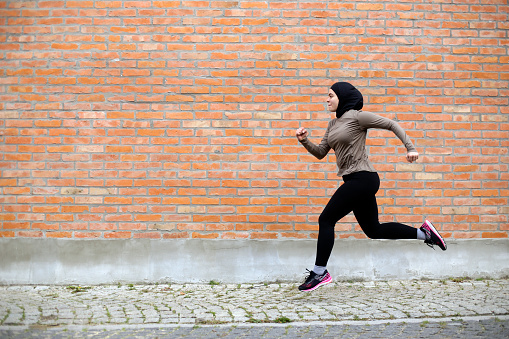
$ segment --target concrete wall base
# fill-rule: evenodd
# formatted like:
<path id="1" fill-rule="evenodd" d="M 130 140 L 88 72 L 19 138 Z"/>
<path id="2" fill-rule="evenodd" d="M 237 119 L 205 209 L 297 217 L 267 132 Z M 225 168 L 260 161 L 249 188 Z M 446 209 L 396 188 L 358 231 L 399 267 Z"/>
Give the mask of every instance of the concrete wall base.
<path id="1" fill-rule="evenodd" d="M 203 240 L 199 239 L 165 240 L 132 239 L 122 240 L 92 240 L 4 238 L 0 240 L 0 284 L 105 284 L 128 283 L 207 283 L 212 280 L 223 283 L 295 282 L 303 280 L 306 268 L 313 269 L 316 246 L 315 240 Z M 509 239 L 478 239 L 474 240 L 448 240 L 448 251 L 432 250 L 418 240 L 337 240 L 328 267 L 329 271 L 336 280 L 381 280 L 440 279 L 452 277 L 481 277 L 500 278 L 509 276 Z"/>

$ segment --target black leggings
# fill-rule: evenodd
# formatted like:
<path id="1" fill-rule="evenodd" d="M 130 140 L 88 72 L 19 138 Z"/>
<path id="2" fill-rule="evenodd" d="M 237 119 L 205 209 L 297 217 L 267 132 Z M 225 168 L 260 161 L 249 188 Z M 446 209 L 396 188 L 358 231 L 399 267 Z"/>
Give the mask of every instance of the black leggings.
<path id="1" fill-rule="evenodd" d="M 365 234 L 370 238 L 375 239 L 417 239 L 417 229 L 403 224 L 393 222 L 380 224 L 378 218 L 378 209 L 375 195 L 379 189 L 380 181 L 377 173 L 362 171 L 343 176 L 344 184 L 340 186 L 331 198 L 319 218 L 319 232 L 317 246 L 317 253 L 315 265 L 320 266 L 326 266 L 334 245 L 334 239 L 335 235 L 334 230 L 335 224 L 342 218 L 352 211 Z"/>

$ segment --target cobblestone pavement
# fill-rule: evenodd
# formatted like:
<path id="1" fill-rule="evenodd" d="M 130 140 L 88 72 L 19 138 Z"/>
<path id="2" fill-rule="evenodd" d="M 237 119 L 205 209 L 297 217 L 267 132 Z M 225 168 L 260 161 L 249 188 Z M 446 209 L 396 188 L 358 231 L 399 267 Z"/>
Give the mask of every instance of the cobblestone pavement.
<path id="1" fill-rule="evenodd" d="M 84 337 L 177 337 L 191 338 L 214 337 L 328 337 L 340 337 L 344 334 L 365 333 L 362 337 L 393 335 L 410 333 L 408 337 L 433 336 L 463 333 L 462 337 L 508 337 L 509 319 L 509 280 L 478 280 L 459 279 L 435 281 L 341 282 L 334 283 L 309 293 L 297 292 L 297 284 L 257 284 L 227 285 L 213 283 L 206 285 L 174 285 L 62 286 L 0 286 L 0 337 L 22 338 L 35 336 L 42 337 L 71 337 L 80 334 Z"/>

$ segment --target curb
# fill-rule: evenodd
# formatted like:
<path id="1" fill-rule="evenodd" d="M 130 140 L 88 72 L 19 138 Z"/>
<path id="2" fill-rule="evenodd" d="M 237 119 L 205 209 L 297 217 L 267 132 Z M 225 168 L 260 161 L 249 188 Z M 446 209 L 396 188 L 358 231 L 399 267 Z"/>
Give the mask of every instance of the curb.
<path id="1" fill-rule="evenodd" d="M 421 323 L 425 322 L 432 323 L 455 322 L 476 321 L 483 321 L 495 319 L 502 321 L 509 321 L 509 315 L 492 315 L 488 316 L 476 316 L 433 318 L 409 318 L 378 320 L 364 320 L 352 321 L 353 320 L 326 321 L 292 322 L 283 324 L 277 323 L 236 323 L 212 324 L 140 324 L 132 325 L 128 324 L 122 325 L 115 324 L 111 325 L 58 325 L 54 326 L 34 325 L 19 325 L 21 326 L 12 325 L 0 326 L 0 331 L 17 330 L 28 330 L 33 329 L 50 330 L 54 329 L 56 330 L 83 331 L 84 329 L 93 330 L 118 330 L 153 329 L 176 328 L 191 328 L 195 327 L 206 328 L 214 328 L 237 327 L 247 328 L 256 327 L 298 327 L 321 326 L 358 326 L 386 324 L 415 323 Z"/>

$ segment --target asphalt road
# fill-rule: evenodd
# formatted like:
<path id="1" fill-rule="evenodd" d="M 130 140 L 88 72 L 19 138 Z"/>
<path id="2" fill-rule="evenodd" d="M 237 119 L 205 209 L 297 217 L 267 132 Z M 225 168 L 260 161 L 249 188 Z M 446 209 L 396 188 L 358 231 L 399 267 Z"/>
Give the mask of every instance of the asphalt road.
<path id="1" fill-rule="evenodd" d="M 0 329 L 0 338 L 18 339 L 25 338 L 52 339 L 75 338 L 178 338 L 320 338 L 439 338 L 488 338 L 492 339 L 503 338 L 509 338 L 509 319 L 489 318 L 442 320 L 438 319 L 426 320 L 418 320 L 379 322 L 328 323 L 264 324 L 212 325 L 173 325 L 164 327 L 143 325 L 137 326 L 111 326 L 69 327 L 37 327 Z"/>

